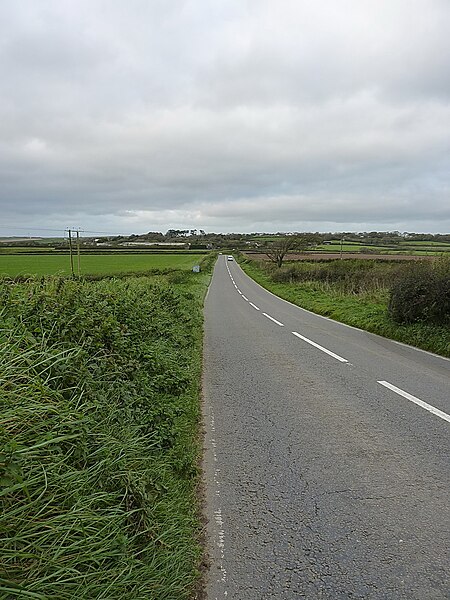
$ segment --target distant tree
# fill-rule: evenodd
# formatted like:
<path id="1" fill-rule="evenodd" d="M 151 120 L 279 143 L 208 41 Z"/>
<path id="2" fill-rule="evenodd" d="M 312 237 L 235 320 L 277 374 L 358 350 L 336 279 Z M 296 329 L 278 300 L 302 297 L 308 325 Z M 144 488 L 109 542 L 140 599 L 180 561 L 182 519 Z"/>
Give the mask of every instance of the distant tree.
<path id="1" fill-rule="evenodd" d="M 188 230 L 169 229 L 166 233 L 166 237 L 168 238 L 184 236 L 188 233 Z"/>
<path id="2" fill-rule="evenodd" d="M 320 243 L 320 237 L 314 234 L 303 234 L 301 235 L 291 235 L 279 238 L 270 242 L 268 242 L 264 249 L 266 256 L 280 268 L 282 266 L 285 256 L 290 252 L 301 252 Z"/>

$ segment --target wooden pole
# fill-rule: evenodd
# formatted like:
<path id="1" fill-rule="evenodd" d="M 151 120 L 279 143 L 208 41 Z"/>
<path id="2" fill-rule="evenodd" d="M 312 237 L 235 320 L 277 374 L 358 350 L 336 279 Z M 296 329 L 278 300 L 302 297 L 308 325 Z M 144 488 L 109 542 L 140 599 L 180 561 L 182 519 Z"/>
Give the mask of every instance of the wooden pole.
<path id="1" fill-rule="evenodd" d="M 72 230 L 68 229 L 69 248 L 70 256 L 70 260 L 71 272 L 72 276 L 74 276 L 74 272 L 73 255 L 72 239 L 71 235 L 71 231 Z"/>
<path id="2" fill-rule="evenodd" d="M 80 245 L 79 230 L 76 231 L 77 249 L 77 254 L 78 272 L 78 276 L 82 275 L 81 274 L 80 257 Z"/>

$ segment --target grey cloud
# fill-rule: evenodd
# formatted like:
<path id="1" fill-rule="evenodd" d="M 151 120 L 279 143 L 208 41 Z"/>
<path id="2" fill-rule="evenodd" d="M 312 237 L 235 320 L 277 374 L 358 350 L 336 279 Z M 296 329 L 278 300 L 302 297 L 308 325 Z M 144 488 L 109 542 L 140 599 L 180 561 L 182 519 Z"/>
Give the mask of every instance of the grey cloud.
<path id="1" fill-rule="evenodd" d="M 37 227 L 41 220 L 59 227 L 71 220 L 89 229 L 109 227 L 126 231 L 191 224 L 219 229 L 249 230 L 258 224 L 277 229 L 294 222 L 320 229 L 333 223 L 346 230 L 352 225 L 405 224 L 398 229 L 422 229 L 422 223 L 439 230 L 449 222 L 450 154 L 450 40 L 446 28 L 450 15 L 450 4 L 440 0 L 328 1 L 264 0 L 204 2 L 121 0 L 67 1 L 2 2 L 0 19 L 8 25 L 0 50 L 0 200 L 5 228 L 24 221 Z"/>

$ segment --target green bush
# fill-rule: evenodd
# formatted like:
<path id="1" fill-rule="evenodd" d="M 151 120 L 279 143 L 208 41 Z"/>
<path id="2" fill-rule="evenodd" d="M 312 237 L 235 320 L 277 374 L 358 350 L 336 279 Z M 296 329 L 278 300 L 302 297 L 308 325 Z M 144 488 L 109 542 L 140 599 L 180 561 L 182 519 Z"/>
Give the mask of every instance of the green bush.
<path id="1" fill-rule="evenodd" d="M 391 318 L 398 323 L 413 323 L 420 322 L 444 325 L 450 322 L 450 257 L 443 257 L 433 263 L 425 262 L 414 263 L 404 268 L 403 272 L 394 283 L 391 288 L 388 309 Z"/>

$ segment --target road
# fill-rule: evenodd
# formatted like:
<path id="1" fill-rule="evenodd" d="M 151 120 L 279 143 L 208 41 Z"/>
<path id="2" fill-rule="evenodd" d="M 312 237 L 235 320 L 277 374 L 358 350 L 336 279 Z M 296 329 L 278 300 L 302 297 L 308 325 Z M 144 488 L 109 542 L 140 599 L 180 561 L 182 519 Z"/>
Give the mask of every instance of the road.
<path id="1" fill-rule="evenodd" d="M 402 598 L 426 600 L 449 598 L 448 555 L 450 514 L 449 502 L 450 361 L 338 323 L 295 307 L 264 290 L 243 273 L 239 265 L 220 255 L 205 304 L 204 390 L 206 511 L 210 568 L 207 581 L 207 599 L 357 599 Z"/>

